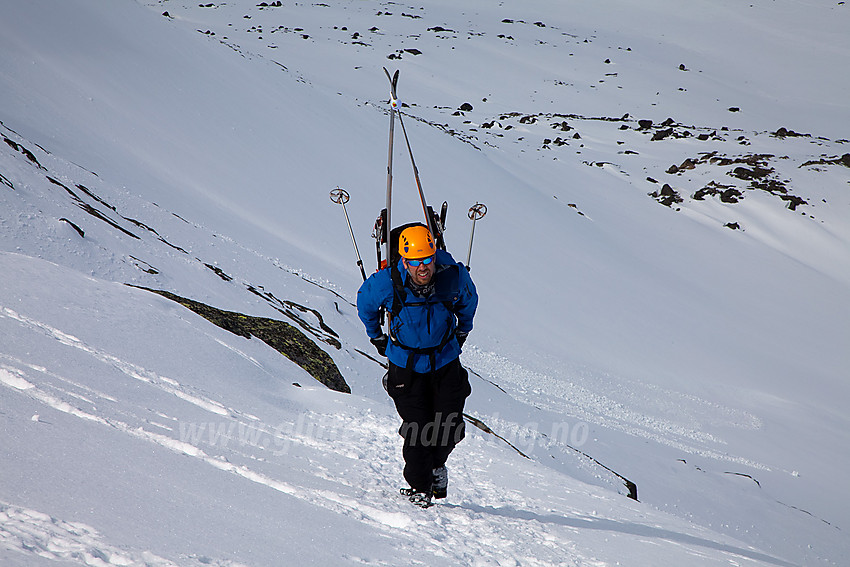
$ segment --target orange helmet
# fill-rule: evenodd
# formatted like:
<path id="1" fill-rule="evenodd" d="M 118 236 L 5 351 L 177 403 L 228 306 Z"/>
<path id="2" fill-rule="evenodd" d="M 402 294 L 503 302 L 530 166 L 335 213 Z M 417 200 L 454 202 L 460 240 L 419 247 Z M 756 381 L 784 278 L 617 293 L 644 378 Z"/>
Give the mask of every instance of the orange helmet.
<path id="1" fill-rule="evenodd" d="M 436 248 L 430 231 L 425 226 L 413 226 L 407 228 L 401 232 L 399 239 L 399 252 L 402 257 L 408 259 L 419 259 L 429 257 L 435 254 Z"/>

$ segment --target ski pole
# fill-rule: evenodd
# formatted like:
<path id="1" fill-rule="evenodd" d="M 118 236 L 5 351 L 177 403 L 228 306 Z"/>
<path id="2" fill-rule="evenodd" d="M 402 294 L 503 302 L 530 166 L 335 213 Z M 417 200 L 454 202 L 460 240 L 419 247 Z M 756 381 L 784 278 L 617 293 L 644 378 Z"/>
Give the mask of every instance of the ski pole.
<path id="1" fill-rule="evenodd" d="M 399 110 L 399 121 L 402 128 L 412 167 L 424 214 L 429 231 L 433 234 L 435 234 L 431 219 L 428 210 L 418 171 L 405 127 L 402 118 L 401 112 Z"/>
<path id="2" fill-rule="evenodd" d="M 330 192 L 330 199 L 337 204 L 341 204 L 343 209 L 350 233 L 357 259 L 357 264 L 359 267 L 364 281 L 367 279 L 360 254 L 357 245 L 345 204 L 349 201 L 350 197 L 347 191 L 338 187 Z"/>
<path id="3" fill-rule="evenodd" d="M 433 223 L 428 213 L 428 209 L 421 182 L 418 169 L 416 165 L 414 157 L 407 133 L 402 118 L 401 112 L 399 109 L 399 121 L 402 128 L 412 167 L 424 214 L 427 226 L 432 235 L 435 234 Z"/>
<path id="4" fill-rule="evenodd" d="M 467 259 L 466 264 L 467 270 L 470 270 L 470 264 L 473 242 L 476 221 L 479 220 L 485 216 L 487 212 L 487 207 L 482 203 L 477 203 L 471 207 L 468 212 L 468 216 L 472 222 L 472 226 L 469 243 Z"/>

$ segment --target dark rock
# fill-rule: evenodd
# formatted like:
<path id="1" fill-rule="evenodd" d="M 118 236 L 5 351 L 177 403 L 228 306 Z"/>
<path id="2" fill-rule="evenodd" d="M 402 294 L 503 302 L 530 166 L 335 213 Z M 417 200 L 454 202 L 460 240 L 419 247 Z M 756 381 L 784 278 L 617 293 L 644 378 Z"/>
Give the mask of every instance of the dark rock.
<path id="1" fill-rule="evenodd" d="M 800 166 L 803 167 L 814 165 L 842 165 L 846 167 L 850 167 L 850 153 L 848 153 L 836 158 L 831 159 L 825 158 L 818 160 L 813 160 L 805 162 Z"/>
<path id="2" fill-rule="evenodd" d="M 13 190 L 15 190 L 14 184 L 8 179 L 0 173 L 0 182 L 8 187 Z"/>
<path id="3" fill-rule="evenodd" d="M 792 195 L 780 195 L 780 198 L 787 203 L 787 208 L 793 211 L 795 211 L 798 206 L 809 204 L 805 200 L 800 197 Z"/>
<path id="4" fill-rule="evenodd" d="M 13 149 L 21 153 L 30 161 L 34 164 L 40 169 L 45 169 L 38 161 L 33 153 L 29 150 L 23 146 L 4 136 L 3 138 L 6 143 Z"/>
<path id="5" fill-rule="evenodd" d="M 63 218 L 58 219 L 62 222 L 66 223 L 70 226 L 78 233 L 80 237 L 84 238 L 85 234 L 83 230 L 77 225 L 73 222 L 68 219 L 63 217 Z"/>
<path id="6" fill-rule="evenodd" d="M 755 166 L 751 169 L 744 167 L 737 167 L 729 174 L 743 180 L 750 180 L 762 178 L 773 172 L 773 169 L 771 169 Z"/>
<path id="7" fill-rule="evenodd" d="M 660 203 L 671 208 L 673 204 L 684 202 L 683 201 L 682 197 L 668 184 L 664 184 L 661 190 L 648 194 Z"/>
<path id="8" fill-rule="evenodd" d="M 744 195 L 740 191 L 734 188 L 728 188 L 720 194 L 720 200 L 725 203 L 729 203 L 731 204 L 738 203 L 739 199 Z"/>
<path id="9" fill-rule="evenodd" d="M 811 134 L 804 134 L 798 133 L 792 130 L 789 130 L 781 126 L 776 132 L 771 133 L 772 136 L 780 138 L 791 137 L 811 137 Z"/>
<path id="10" fill-rule="evenodd" d="M 668 128 L 655 132 L 652 137 L 650 141 L 659 141 L 671 136 L 674 132 L 673 128 Z"/>
<path id="11" fill-rule="evenodd" d="M 223 281 L 229 282 L 233 280 L 233 278 L 227 274 L 220 268 L 208 263 L 203 264 L 213 272 L 220 277 Z"/>
<path id="12" fill-rule="evenodd" d="M 763 180 L 755 180 L 751 182 L 751 186 L 756 189 L 759 189 L 774 194 L 786 194 L 788 190 L 783 182 L 773 179 L 765 179 Z"/>
<path id="13" fill-rule="evenodd" d="M 350 394 L 350 389 L 331 357 L 298 329 L 286 322 L 221 310 L 199 302 L 181 297 L 169 292 L 146 288 L 140 288 L 158 294 L 182 305 L 227 331 L 247 339 L 258 338 L 300 366 L 317 380 L 332 390 Z"/>
<path id="14" fill-rule="evenodd" d="M 690 170 L 695 169 L 697 164 L 690 158 L 686 158 L 683 162 L 679 167 L 680 170 Z"/>

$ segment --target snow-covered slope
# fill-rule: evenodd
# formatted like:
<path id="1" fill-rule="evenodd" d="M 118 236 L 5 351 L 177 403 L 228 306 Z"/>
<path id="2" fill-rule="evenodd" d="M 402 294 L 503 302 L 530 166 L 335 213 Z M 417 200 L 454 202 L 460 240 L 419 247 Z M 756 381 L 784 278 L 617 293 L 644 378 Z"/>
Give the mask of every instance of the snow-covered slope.
<path id="1" fill-rule="evenodd" d="M 1 441 L 0 556 L 5 564 L 350 564 L 759 564 L 839 564 L 847 552 L 848 501 L 840 486 L 849 466 L 846 369 L 850 367 L 850 168 L 848 134 L 846 4 L 700 2 L 684 10 L 676 3 L 449 2 L 227 3 L 38 1 L 0 7 L 0 257 L 6 279 L 0 297 Z M 352 193 L 347 209 L 369 266 L 369 229 L 384 199 L 388 86 L 381 67 L 399 68 L 405 123 L 431 204 L 450 201 L 447 244 L 463 260 L 469 231 L 465 208 L 484 201 L 490 212 L 477 226 L 472 271 L 482 298 L 476 326 L 461 360 L 476 376 L 467 410 L 520 450 L 476 429 L 451 460 L 452 481 L 449 502 L 423 513 L 392 496 L 401 475 L 396 416 L 378 381 L 382 373 L 351 304 L 359 279 L 342 212 L 326 196 L 338 184 Z M 353 394 L 332 393 L 261 342 L 234 336 L 160 297 L 122 283 L 167 290 L 220 308 L 293 322 L 334 358 Z M 396 221 L 417 219 L 414 184 L 402 145 L 395 157 Z M 640 503 L 628 499 L 624 478 L 636 484 Z"/>
<path id="2" fill-rule="evenodd" d="M 2 327 L 5 347 L 0 372 L 5 442 L 0 559 L 5 564 L 53 564 L 46 559 L 97 565 L 335 565 L 340 564 L 417 565 L 497 564 L 511 558 L 521 564 L 551 565 L 587 561 L 614 562 L 627 555 L 642 564 L 726 564 L 730 557 L 756 565 L 771 558 L 745 544 L 633 502 L 612 491 L 591 487 L 522 457 L 478 433 L 471 436 L 451 472 L 455 495 L 446 505 L 426 511 L 415 509 L 395 494 L 400 458 L 396 436 L 397 419 L 388 403 L 328 391 L 257 341 L 245 341 L 215 328 L 164 299 L 28 257 L 2 253 L 0 266 L 16 276 L 3 290 Z"/>

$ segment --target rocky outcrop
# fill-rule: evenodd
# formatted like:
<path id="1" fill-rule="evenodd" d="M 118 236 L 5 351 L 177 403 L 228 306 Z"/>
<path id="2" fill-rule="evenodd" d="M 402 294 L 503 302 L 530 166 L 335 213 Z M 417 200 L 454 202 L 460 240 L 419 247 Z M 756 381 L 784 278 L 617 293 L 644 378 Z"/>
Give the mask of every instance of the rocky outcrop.
<path id="1" fill-rule="evenodd" d="M 303 333 L 288 323 L 268 318 L 251 316 L 235 312 L 226 311 L 165 291 L 146 288 L 140 288 L 160 295 L 180 304 L 225 330 L 248 339 L 255 337 L 261 340 L 297 364 L 317 380 L 332 390 L 350 394 L 350 388 L 330 356 Z"/>

